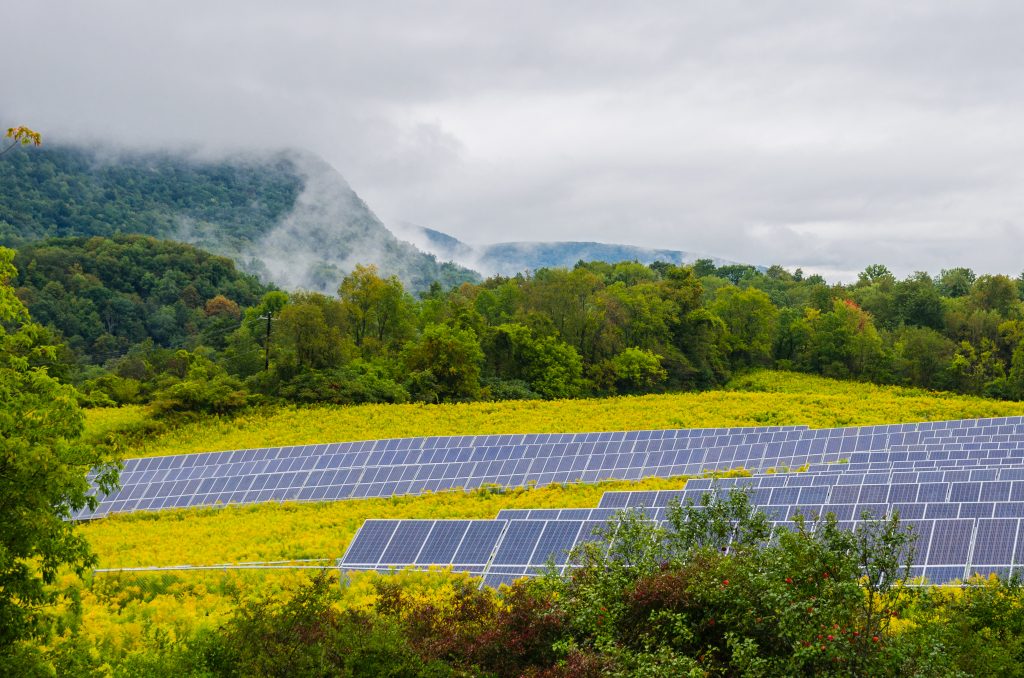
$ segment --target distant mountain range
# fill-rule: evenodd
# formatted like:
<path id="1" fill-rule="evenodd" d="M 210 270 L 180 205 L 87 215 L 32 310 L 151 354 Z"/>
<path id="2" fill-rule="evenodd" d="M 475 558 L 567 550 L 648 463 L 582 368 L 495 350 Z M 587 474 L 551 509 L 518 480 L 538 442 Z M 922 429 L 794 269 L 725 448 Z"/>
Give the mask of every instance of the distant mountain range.
<path id="1" fill-rule="evenodd" d="M 358 263 L 375 264 L 384 275 L 396 275 L 413 291 L 426 289 L 436 280 L 447 288 L 491 274 L 509 275 L 545 267 L 569 267 L 582 260 L 690 263 L 707 257 L 719 264 L 731 262 L 687 252 L 591 242 L 511 243 L 472 246 L 440 231 L 402 223 L 389 230 L 333 167 L 318 157 L 302 152 L 239 155 L 217 159 L 185 154 L 142 152 L 112 152 L 107 149 L 52 145 L 38 149 L 18 149 L 0 158 L 0 244 L 13 246 L 54 236 L 109 236 L 135 233 L 186 242 L 235 260 L 241 268 L 285 288 L 334 292 L 342 278 Z"/>
<path id="2" fill-rule="evenodd" d="M 420 249 L 435 255 L 442 260 L 453 261 L 488 275 L 511 276 L 523 271 L 558 267 L 571 268 L 579 261 L 604 261 L 608 262 L 635 261 L 645 264 L 661 261 L 676 264 L 690 264 L 699 259 L 709 259 L 718 266 L 738 263 L 698 253 L 677 250 L 645 248 L 629 245 L 594 242 L 565 241 L 545 242 L 508 242 L 476 246 L 470 245 L 440 231 L 412 224 L 403 223 L 391 228 L 399 237 L 413 243 Z"/>

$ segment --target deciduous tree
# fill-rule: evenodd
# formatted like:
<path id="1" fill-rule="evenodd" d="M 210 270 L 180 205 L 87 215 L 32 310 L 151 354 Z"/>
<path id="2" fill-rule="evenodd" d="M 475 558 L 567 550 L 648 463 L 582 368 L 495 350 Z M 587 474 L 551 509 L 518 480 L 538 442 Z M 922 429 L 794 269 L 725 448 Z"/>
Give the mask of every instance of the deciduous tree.
<path id="1" fill-rule="evenodd" d="M 46 334 L 31 319 L 10 284 L 15 274 L 12 250 L 0 248 L 0 666 L 16 642 L 41 631 L 44 607 L 55 600 L 52 585 L 58 572 L 67 566 L 80 573 L 96 562 L 87 542 L 68 519 L 73 511 L 96 504 L 90 495 L 85 472 L 94 467 L 99 469 L 95 479 L 101 489 L 111 489 L 117 479 L 116 467 L 106 464 L 98 447 L 80 442 L 85 420 L 77 404 L 75 390 L 50 377 L 45 368 L 32 366 L 38 356 L 54 353 L 55 347 L 38 342 Z"/>

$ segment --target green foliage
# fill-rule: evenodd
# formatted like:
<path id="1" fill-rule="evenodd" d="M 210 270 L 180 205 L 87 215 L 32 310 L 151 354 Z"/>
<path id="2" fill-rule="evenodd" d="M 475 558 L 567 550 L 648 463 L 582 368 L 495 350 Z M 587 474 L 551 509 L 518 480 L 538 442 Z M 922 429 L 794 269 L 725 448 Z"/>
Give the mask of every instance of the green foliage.
<path id="1" fill-rule="evenodd" d="M 156 355 L 161 349 L 184 350 L 207 358 L 246 386 L 221 379 L 215 386 L 225 392 L 249 389 L 262 399 L 312 403 L 402 402 L 407 397 L 424 402 L 578 397 L 716 388 L 734 373 L 765 365 L 841 378 L 950 390 L 1004 399 L 1021 398 L 1020 378 L 1013 370 L 1014 353 L 1024 337 L 1024 312 L 1014 280 L 982 275 L 960 296 L 943 296 L 947 288 L 961 291 L 968 274 L 959 271 L 944 283 L 922 272 L 899 281 L 883 266 L 868 267 L 854 286 L 828 288 L 820 278 L 775 267 L 764 273 L 743 267 L 716 269 L 699 279 L 692 268 L 663 264 L 581 262 L 572 270 L 546 269 L 513 278 L 498 278 L 445 291 L 439 284 L 416 300 L 396 277 L 383 278 L 373 266 L 358 266 L 340 282 L 337 298 L 318 293 L 269 291 L 226 261 L 186 246 L 135 236 L 110 239 L 69 238 L 26 246 L 17 256 L 23 267 L 17 292 L 47 329 L 35 329 L 43 343 L 66 341 L 68 346 L 32 363 L 82 388 L 82 404 L 146 403 L 168 386 Z M 178 386 L 177 408 L 191 401 L 202 407 L 226 410 L 193 386 Z M 473 333 L 473 342 L 440 333 Z"/>
<path id="2" fill-rule="evenodd" d="M 244 407 L 247 402 L 247 395 L 240 381 L 229 375 L 220 367 L 203 360 L 196 360 L 189 366 L 185 376 L 155 391 L 152 396 L 152 408 L 156 415 L 178 412 L 193 412 L 213 414 L 224 414 Z"/>
<path id="3" fill-rule="evenodd" d="M 253 305 L 267 289 L 252 276 L 238 272 L 230 260 L 216 257 L 191 246 L 139 236 L 117 236 L 113 238 L 69 238 L 49 240 L 19 248 L 15 261 L 21 273 L 14 283 L 36 321 L 54 327 L 84 360 L 97 364 L 122 355 L 131 346 L 149 339 L 159 346 L 179 349 L 206 339 L 210 345 L 217 347 L 239 322 L 231 307 Z"/>
<path id="4" fill-rule="evenodd" d="M 771 359 L 773 342 L 777 332 L 778 311 L 767 294 L 752 287 L 744 290 L 734 287 L 721 288 L 710 309 L 725 322 L 728 330 L 725 340 L 730 356 L 737 364 L 746 366 L 767 364 Z"/>
<path id="5" fill-rule="evenodd" d="M 410 392 L 418 399 L 430 402 L 451 402 L 475 399 L 480 392 L 480 377 L 483 354 L 474 330 L 453 328 L 447 325 L 428 325 L 419 338 L 407 345 L 404 356 L 405 363 L 410 373 Z"/>
<path id="6" fill-rule="evenodd" d="M 345 277 L 338 290 L 341 317 L 353 343 L 366 355 L 377 355 L 411 335 L 412 300 L 405 292 L 400 281 L 394 276 L 384 279 L 380 278 L 376 267 L 357 265 L 351 274 Z"/>
<path id="7" fill-rule="evenodd" d="M 413 652 L 397 627 L 385 619 L 377 619 L 355 611 L 337 611 L 334 607 L 338 592 L 333 577 L 325 573 L 313 579 L 290 599 L 282 603 L 271 598 L 246 603 L 240 606 L 224 633 L 224 653 L 216 675 L 235 676 L 335 676 L 340 675 L 401 677 L 450 675 L 450 671 L 440 662 L 425 662 Z"/>
<path id="8" fill-rule="evenodd" d="M 53 236 L 112 236 L 119 233 L 136 233 L 168 238 L 190 229 L 203 246 L 237 251 L 242 243 L 266 233 L 292 206 L 301 189 L 301 182 L 291 162 L 284 159 L 262 163 L 221 163 L 154 154 L 123 155 L 115 161 L 105 160 L 88 150 L 53 146 L 29 154 L 9 153 L 0 161 L 0 183 L 6 188 L 0 198 L 0 222 L 18 226 L 17 233 L 0 233 L 0 238 L 38 239 Z"/>
<path id="9" fill-rule="evenodd" d="M 359 360 L 356 360 L 340 368 L 322 371 L 311 370 L 298 373 L 295 377 L 281 385 L 280 394 L 287 399 L 295 402 L 340 404 L 345 405 L 368 403 L 404 403 L 410 399 L 407 390 L 391 378 L 381 366 Z"/>
<path id="10" fill-rule="evenodd" d="M 633 393 L 649 391 L 665 381 L 668 373 L 662 366 L 662 357 L 649 350 L 631 347 L 614 356 L 597 367 L 595 381 L 605 386 L 614 392 L 625 393 Z"/>
<path id="11" fill-rule="evenodd" d="M 84 473 L 94 466 L 98 470 L 96 481 L 101 488 L 110 489 L 117 480 L 116 468 L 105 465 L 100 448 L 82 444 L 83 419 L 74 390 L 50 377 L 44 368 L 32 367 L 34 357 L 53 353 L 55 347 L 38 344 L 39 333 L 10 285 L 16 273 L 11 250 L 0 248 L 0 525 L 0 654 L 0 662 L 13 653 L 30 663 L 16 642 L 44 631 L 44 608 L 56 598 L 51 586 L 62 567 L 81 572 L 96 561 L 85 540 L 67 519 L 72 511 L 96 503 L 87 493 L 89 486 Z"/>
<path id="12" fill-rule="evenodd" d="M 529 390 L 550 399 L 576 397 L 582 392 L 583 384 L 582 376 L 583 368 L 582 360 L 574 348 L 552 336 L 538 336 L 525 325 L 508 323 L 494 327 L 487 335 L 484 348 L 487 372 L 503 380 L 520 381 L 528 385 Z"/>
<path id="13" fill-rule="evenodd" d="M 855 533 L 841 530 L 832 516 L 813 525 L 799 518 L 793 531 L 783 530 L 771 541 L 768 521 L 751 507 L 744 492 L 706 496 L 700 505 L 676 506 L 666 528 L 660 528 L 634 513 L 624 513 L 601 533 L 602 540 L 581 545 L 572 556 L 577 568 L 565 579 L 548 579 L 576 643 L 607 655 L 622 671 L 669 666 L 714 675 L 886 675 L 900 659 L 890 624 L 911 596 L 900 584 L 912 559 L 912 538 L 895 519 L 868 521 Z"/>

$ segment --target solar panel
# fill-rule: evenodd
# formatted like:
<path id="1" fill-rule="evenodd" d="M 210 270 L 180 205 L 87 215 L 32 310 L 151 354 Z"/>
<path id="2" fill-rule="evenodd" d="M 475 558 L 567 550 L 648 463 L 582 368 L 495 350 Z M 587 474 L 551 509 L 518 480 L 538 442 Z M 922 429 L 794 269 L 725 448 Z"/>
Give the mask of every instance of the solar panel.
<path id="1" fill-rule="evenodd" d="M 473 555 L 454 557 L 454 569 L 484 576 L 484 585 L 507 583 L 519 577 L 538 575 L 549 558 L 557 566 L 566 566 L 568 552 L 576 545 L 596 538 L 593 531 L 603 523 L 589 520 L 512 520 L 477 521 L 466 531 L 466 521 L 388 521 L 368 521 L 354 538 L 341 562 L 342 569 L 376 569 L 382 571 L 403 567 L 421 568 L 449 564 L 452 536 L 475 530 L 479 538 L 470 549 Z M 972 574 L 1006 574 L 1024 570 L 1024 540 L 1020 539 L 1021 519 L 979 519 L 909 519 L 902 524 L 916 534 L 913 576 L 923 577 L 927 582 L 939 584 L 963 580 Z M 386 555 L 391 546 L 381 544 L 399 539 L 408 536 L 410 545 L 404 553 L 418 549 L 419 556 L 398 562 Z M 853 530 L 858 521 L 842 521 L 839 527 Z M 775 529 L 791 529 L 790 523 L 774 522 Z M 424 558 L 427 552 L 440 554 L 442 558 Z M 430 535 L 421 546 L 422 534 Z M 433 551 L 435 543 L 442 548 Z"/>
<path id="2" fill-rule="evenodd" d="M 112 513 L 178 507 L 278 501 L 318 501 L 421 493 L 496 484 L 510 486 L 623 478 L 692 474 L 744 466 L 756 471 L 811 464 L 811 472 L 874 473 L 890 474 L 906 471 L 958 473 L 957 481 L 1024 480 L 1024 424 L 1021 417 L 817 430 L 802 427 L 771 427 L 592 433 L 430 437 L 256 449 L 127 460 L 122 475 L 122 489 L 104 499 L 96 512 L 79 512 L 78 518 L 101 517 Z M 967 486 L 956 491 L 974 493 Z"/>

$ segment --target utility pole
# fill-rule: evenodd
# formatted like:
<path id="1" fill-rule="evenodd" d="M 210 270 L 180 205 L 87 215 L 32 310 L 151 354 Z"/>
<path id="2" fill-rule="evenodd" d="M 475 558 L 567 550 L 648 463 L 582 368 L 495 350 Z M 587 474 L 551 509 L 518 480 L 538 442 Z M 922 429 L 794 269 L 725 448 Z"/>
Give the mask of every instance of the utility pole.
<path id="1" fill-rule="evenodd" d="M 271 329 L 272 313 L 268 310 L 265 315 L 259 317 L 261 319 L 265 319 L 267 323 L 266 328 L 265 355 L 265 371 L 269 371 L 269 356 L 271 336 Z"/>

